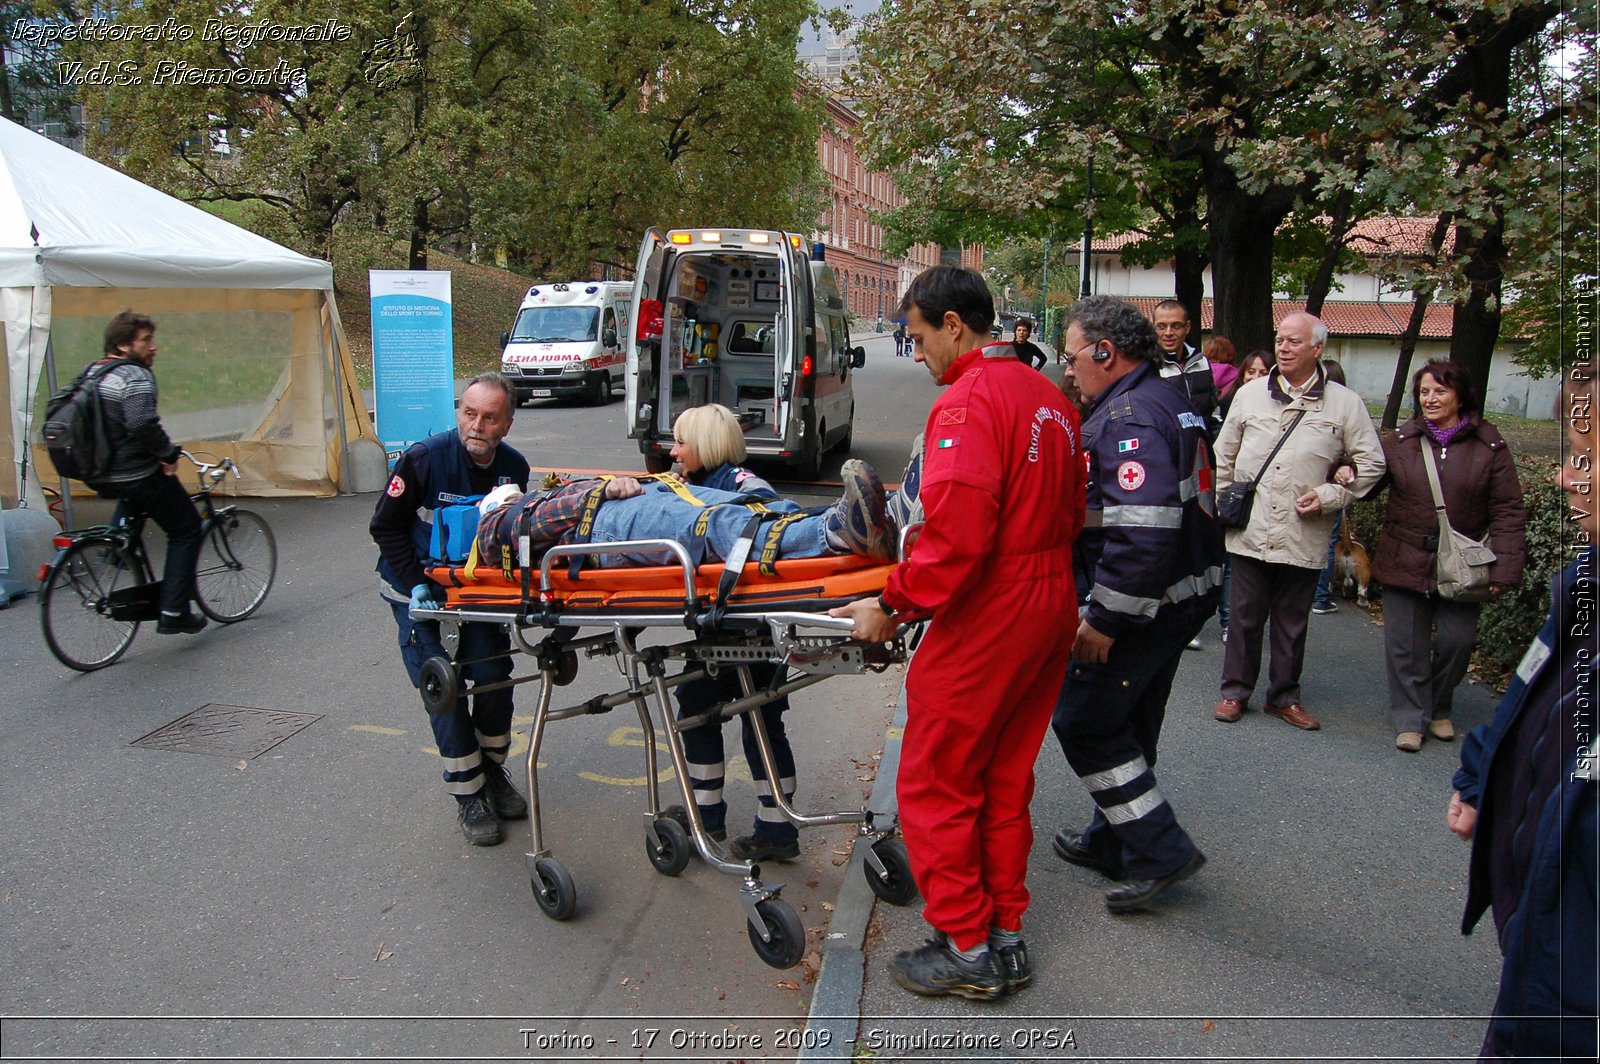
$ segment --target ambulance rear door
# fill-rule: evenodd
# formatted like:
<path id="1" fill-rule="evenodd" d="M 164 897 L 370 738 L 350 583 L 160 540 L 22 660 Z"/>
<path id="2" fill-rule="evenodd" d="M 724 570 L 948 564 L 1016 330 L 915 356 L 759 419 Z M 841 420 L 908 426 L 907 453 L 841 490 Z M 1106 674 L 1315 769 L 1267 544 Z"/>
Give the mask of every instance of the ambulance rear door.
<path id="1" fill-rule="evenodd" d="M 643 237 L 635 269 L 626 339 L 626 415 L 630 438 L 644 439 L 651 435 L 655 424 L 662 376 L 662 312 L 668 261 L 673 257 L 664 233 L 659 228 L 651 227 Z"/>

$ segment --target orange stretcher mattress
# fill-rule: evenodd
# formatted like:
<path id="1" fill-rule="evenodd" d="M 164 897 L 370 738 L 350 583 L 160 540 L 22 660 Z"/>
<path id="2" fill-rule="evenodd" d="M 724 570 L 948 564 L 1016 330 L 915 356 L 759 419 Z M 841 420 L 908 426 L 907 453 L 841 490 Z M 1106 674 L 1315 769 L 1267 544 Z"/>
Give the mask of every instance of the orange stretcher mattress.
<path id="1" fill-rule="evenodd" d="M 763 576 L 753 562 L 746 568 L 726 602 L 729 607 L 759 607 L 785 604 L 792 608 L 850 600 L 881 592 L 895 565 L 853 555 L 838 555 L 776 562 L 776 577 Z M 552 596 L 564 609 L 681 610 L 685 605 L 682 568 L 673 566 L 584 569 L 575 580 L 568 578 L 564 565 L 552 571 Z M 522 606 L 521 572 L 508 579 L 500 568 L 479 563 L 469 578 L 466 565 L 437 565 L 426 568 L 427 577 L 446 588 L 446 608 L 505 608 Z M 713 603 L 724 566 L 716 563 L 699 566 L 695 574 L 696 594 L 702 608 Z M 539 596 L 539 576 L 533 573 L 532 595 Z"/>

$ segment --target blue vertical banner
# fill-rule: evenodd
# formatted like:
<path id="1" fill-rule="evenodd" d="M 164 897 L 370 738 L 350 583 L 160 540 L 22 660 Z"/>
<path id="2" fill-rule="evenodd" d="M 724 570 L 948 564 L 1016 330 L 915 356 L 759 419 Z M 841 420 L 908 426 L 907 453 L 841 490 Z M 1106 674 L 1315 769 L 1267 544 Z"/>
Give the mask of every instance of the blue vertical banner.
<path id="1" fill-rule="evenodd" d="M 376 428 L 391 467 L 410 444 L 455 426 L 451 274 L 447 271 L 407 271 L 369 270 Z"/>

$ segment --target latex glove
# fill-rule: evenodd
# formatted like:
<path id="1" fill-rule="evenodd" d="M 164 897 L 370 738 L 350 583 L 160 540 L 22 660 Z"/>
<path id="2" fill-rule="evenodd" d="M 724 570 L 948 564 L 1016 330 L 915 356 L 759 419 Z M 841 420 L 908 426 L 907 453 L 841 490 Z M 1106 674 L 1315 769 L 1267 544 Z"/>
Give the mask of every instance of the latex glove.
<path id="1" fill-rule="evenodd" d="M 417 585 L 412 589 L 409 604 L 411 609 L 441 609 L 444 605 L 431 582 L 426 581 Z"/>

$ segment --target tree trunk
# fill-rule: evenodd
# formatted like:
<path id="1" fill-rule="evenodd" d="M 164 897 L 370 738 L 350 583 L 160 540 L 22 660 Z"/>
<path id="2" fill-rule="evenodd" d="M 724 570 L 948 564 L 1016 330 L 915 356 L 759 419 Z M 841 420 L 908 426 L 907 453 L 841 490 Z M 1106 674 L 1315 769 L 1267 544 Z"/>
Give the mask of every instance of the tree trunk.
<path id="1" fill-rule="evenodd" d="M 1214 314 L 1213 334 L 1226 336 L 1240 352 L 1271 348 L 1275 330 L 1272 302 L 1273 284 L 1272 268 L 1274 233 L 1293 203 L 1293 191 L 1280 195 L 1259 196 L 1245 193 L 1219 160 L 1208 180 L 1210 255 L 1213 276 Z"/>
<path id="2" fill-rule="evenodd" d="M 426 200 L 419 197 L 414 202 L 414 206 L 409 249 L 409 269 L 419 271 L 428 269 L 429 206 Z"/>
<path id="3" fill-rule="evenodd" d="M 1464 298 L 1456 303 L 1449 358 L 1460 363 L 1478 385 L 1480 395 L 1486 395 L 1491 362 L 1501 323 L 1501 297 L 1506 250 L 1502 239 L 1504 228 L 1503 211 L 1497 206 L 1483 229 L 1473 229 L 1458 224 L 1454 254 L 1467 260 L 1463 271 L 1469 286 Z"/>
<path id="4" fill-rule="evenodd" d="M 1340 257 L 1351 227 L 1350 222 L 1354 197 L 1354 190 L 1346 187 L 1338 195 L 1330 212 L 1330 223 L 1328 239 L 1323 256 L 1313 277 L 1309 283 L 1305 309 L 1308 314 L 1319 316 L 1330 290 Z"/>
<path id="5" fill-rule="evenodd" d="M 1398 415 L 1407 387 L 1411 364 L 1426 312 L 1427 306 L 1431 303 L 1432 291 L 1430 287 L 1415 290 L 1412 311 L 1405 330 L 1402 336 L 1393 379 L 1380 425 L 1381 430 L 1386 432 L 1394 429 L 1398 422 Z"/>
<path id="6" fill-rule="evenodd" d="M 1391 387 L 1387 399 L 1380 427 L 1384 431 L 1392 430 L 1398 423 L 1398 414 L 1406 391 L 1416 344 L 1435 290 L 1434 282 L 1428 281 L 1414 288 L 1414 299 L 1411 315 L 1402 337 Z M 1436 268 L 1440 254 L 1454 216 L 1453 212 L 1447 211 L 1438 218 L 1430 237 L 1429 250 L 1424 266 L 1425 273 L 1431 274 Z"/>
<path id="7" fill-rule="evenodd" d="M 1484 130 L 1493 160 L 1487 167 L 1492 206 L 1488 219 L 1457 224 L 1454 254 L 1465 261 L 1463 272 L 1468 286 L 1464 298 L 1457 300 L 1449 357 L 1461 364 L 1479 385 L 1480 395 L 1486 395 L 1490 366 L 1500 327 L 1502 292 L 1507 253 L 1504 241 L 1504 204 L 1511 199 L 1510 190 L 1503 188 L 1497 175 L 1503 173 L 1510 147 L 1501 131 L 1491 128 Z M 1500 116 L 1508 106 L 1514 35 L 1503 31 L 1483 38 L 1468 48 L 1469 93 L 1473 116 Z M 1469 139 L 1467 149 L 1481 165 L 1484 146 Z"/>

